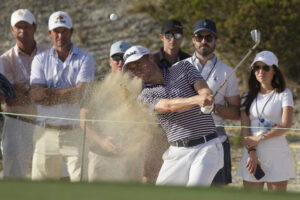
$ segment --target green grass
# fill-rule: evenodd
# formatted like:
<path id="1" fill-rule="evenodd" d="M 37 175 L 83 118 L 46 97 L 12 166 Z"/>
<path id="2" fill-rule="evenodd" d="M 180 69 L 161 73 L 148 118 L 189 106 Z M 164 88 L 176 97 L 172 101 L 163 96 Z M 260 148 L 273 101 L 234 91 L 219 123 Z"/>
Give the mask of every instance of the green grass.
<path id="1" fill-rule="evenodd" d="M 138 199 L 145 200 L 177 200 L 191 200 L 195 199 L 208 200 L 276 200 L 282 199 L 287 200 L 299 200 L 300 194 L 298 193 L 276 192 L 246 191 L 241 189 L 213 187 L 211 188 L 196 188 L 174 187 L 160 187 L 152 185 L 114 183 L 80 183 L 58 182 L 40 182 L 18 181 L 0 181 L 0 199 L 7 200 L 36 200 L 34 199 L 43 200 L 57 200 L 61 199 L 66 200 L 76 200 L 111 199 L 134 200 Z"/>

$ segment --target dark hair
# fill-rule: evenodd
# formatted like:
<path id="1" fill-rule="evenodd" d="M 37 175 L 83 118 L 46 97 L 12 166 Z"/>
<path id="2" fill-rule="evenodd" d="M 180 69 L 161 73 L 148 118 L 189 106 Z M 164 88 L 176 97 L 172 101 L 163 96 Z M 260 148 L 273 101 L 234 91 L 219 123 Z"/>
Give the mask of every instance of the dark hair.
<path id="1" fill-rule="evenodd" d="M 254 70 L 252 68 L 248 82 L 248 86 L 249 90 L 247 95 L 241 98 L 245 98 L 245 100 L 243 104 L 240 106 L 245 107 L 246 114 L 249 115 L 249 110 L 251 105 L 253 101 L 257 96 L 259 91 L 260 91 L 260 84 L 256 79 Z M 280 70 L 276 65 L 272 65 L 272 66 L 274 70 L 274 74 L 271 84 L 274 89 L 276 93 L 280 93 L 284 91 L 286 87 L 285 81 L 283 75 Z"/>

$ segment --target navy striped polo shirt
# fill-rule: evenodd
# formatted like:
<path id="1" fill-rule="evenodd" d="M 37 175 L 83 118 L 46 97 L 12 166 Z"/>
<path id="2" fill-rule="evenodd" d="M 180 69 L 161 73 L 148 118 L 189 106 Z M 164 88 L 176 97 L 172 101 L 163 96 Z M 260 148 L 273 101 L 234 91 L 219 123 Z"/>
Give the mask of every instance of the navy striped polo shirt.
<path id="1" fill-rule="evenodd" d="M 144 88 L 139 96 L 139 100 L 149 105 L 153 113 L 154 108 L 160 99 L 170 99 L 179 97 L 182 98 L 186 98 L 198 95 L 194 88 L 195 82 L 203 79 L 199 71 L 189 62 L 184 60 L 176 63 L 170 68 L 164 70 L 164 84 L 158 85 L 152 85 L 148 87 Z M 216 132 L 216 128 L 211 114 L 200 114 L 200 106 L 195 106 L 190 109 L 186 111 L 182 112 L 171 112 L 163 114 L 158 114 L 158 119 L 167 134 L 168 140 L 170 142 L 176 141 L 182 139 L 197 139 L 204 135 L 212 134 Z"/>

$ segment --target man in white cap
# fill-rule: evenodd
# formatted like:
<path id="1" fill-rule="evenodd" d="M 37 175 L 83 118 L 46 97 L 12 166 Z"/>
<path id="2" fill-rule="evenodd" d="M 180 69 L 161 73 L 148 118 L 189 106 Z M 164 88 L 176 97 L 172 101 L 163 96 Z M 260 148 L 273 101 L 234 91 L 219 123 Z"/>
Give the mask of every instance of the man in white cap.
<path id="1" fill-rule="evenodd" d="M 34 36 L 37 27 L 35 18 L 29 10 L 25 9 L 20 9 L 13 12 L 11 16 L 11 31 L 16 41 L 16 45 L 4 53 L 1 57 L 3 65 L 3 73 L 12 84 L 15 90 L 16 95 L 16 99 L 6 101 L 5 112 L 21 114 L 37 115 L 36 106 L 31 101 L 29 97 L 29 92 L 31 67 L 31 63 L 35 55 L 45 50 L 47 47 L 36 42 Z M 33 138 L 34 125 L 37 119 L 32 117 L 13 115 L 5 115 L 2 137 L 3 171 L 3 178 L 25 178 L 32 158 L 33 148 L 32 140 Z"/>
<path id="2" fill-rule="evenodd" d="M 112 73 L 121 72 L 124 63 L 123 56 L 126 50 L 130 48 L 131 46 L 131 44 L 125 41 L 117 41 L 111 45 L 110 51 L 110 55 L 109 62 L 111 69 Z"/>
<path id="3" fill-rule="evenodd" d="M 223 167 L 223 150 L 222 145 L 216 133 L 216 128 L 211 114 L 200 114 L 200 107 L 212 105 L 214 101 L 210 90 L 197 69 L 189 61 L 182 61 L 175 63 L 172 67 L 161 69 L 155 63 L 153 58 L 148 49 L 141 46 L 133 46 L 125 52 L 124 59 L 124 68 L 151 85 L 144 88 L 139 96 L 140 100 L 149 106 L 151 113 L 156 113 L 160 123 L 166 133 L 170 146 L 163 156 L 164 163 L 161 168 L 155 184 L 162 185 L 169 184 L 167 185 L 206 186 L 210 185 L 215 175 L 219 169 Z"/>
<path id="4" fill-rule="evenodd" d="M 38 114 L 42 116 L 51 116 L 37 119 L 38 126 L 34 134 L 35 138 L 34 150 L 32 168 L 32 177 L 34 180 L 45 179 L 59 179 L 61 175 L 61 160 L 63 159 L 67 166 L 71 181 L 76 181 L 80 179 L 82 136 L 78 121 L 66 120 L 60 118 L 66 118 L 79 119 L 80 115 L 80 108 L 79 103 L 82 97 L 84 91 L 89 82 L 93 80 L 94 76 L 94 58 L 88 53 L 78 48 L 71 42 L 71 38 L 73 31 L 72 21 L 69 15 L 64 12 L 59 11 L 54 13 L 50 16 L 48 25 L 49 33 L 53 43 L 52 48 L 36 56 L 32 63 L 32 70 L 30 79 L 31 85 L 30 95 L 33 101 L 37 104 Z"/>

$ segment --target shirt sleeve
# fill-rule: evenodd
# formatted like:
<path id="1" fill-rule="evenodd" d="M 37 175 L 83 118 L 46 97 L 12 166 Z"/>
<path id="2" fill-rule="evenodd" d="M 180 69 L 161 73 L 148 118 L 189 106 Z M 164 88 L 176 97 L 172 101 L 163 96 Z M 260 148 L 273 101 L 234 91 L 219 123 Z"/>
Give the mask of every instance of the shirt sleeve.
<path id="1" fill-rule="evenodd" d="M 183 62 L 178 62 L 183 65 L 184 73 L 186 74 L 188 81 L 190 85 L 194 85 L 197 81 L 202 80 L 203 80 L 203 77 L 202 77 L 200 72 L 188 61 L 181 61 Z"/>
<path id="2" fill-rule="evenodd" d="M 42 53 L 39 53 L 41 54 L 36 55 L 33 60 L 31 66 L 30 83 L 31 84 L 46 84 L 46 80 L 45 75 L 43 71 L 43 65 L 44 65 L 42 61 L 44 60 L 43 57 L 46 54 Z"/>
<path id="3" fill-rule="evenodd" d="M 289 106 L 294 107 L 293 97 L 291 91 L 287 88 L 283 91 L 282 96 L 283 94 L 282 99 L 282 107 L 286 107 Z"/>
<path id="4" fill-rule="evenodd" d="M 80 67 L 79 73 L 76 79 L 76 84 L 80 82 L 89 82 L 93 80 L 94 78 L 95 71 L 94 58 L 90 54 L 86 53 Z"/>
<path id="5" fill-rule="evenodd" d="M 153 91 L 157 89 L 155 88 L 144 88 L 138 97 L 138 100 L 144 104 L 148 105 L 150 109 L 150 113 L 154 113 L 155 106 L 160 100 L 164 98 L 163 96 L 159 96 L 159 93 Z M 162 92 L 160 92 L 160 94 L 165 94 Z"/>

